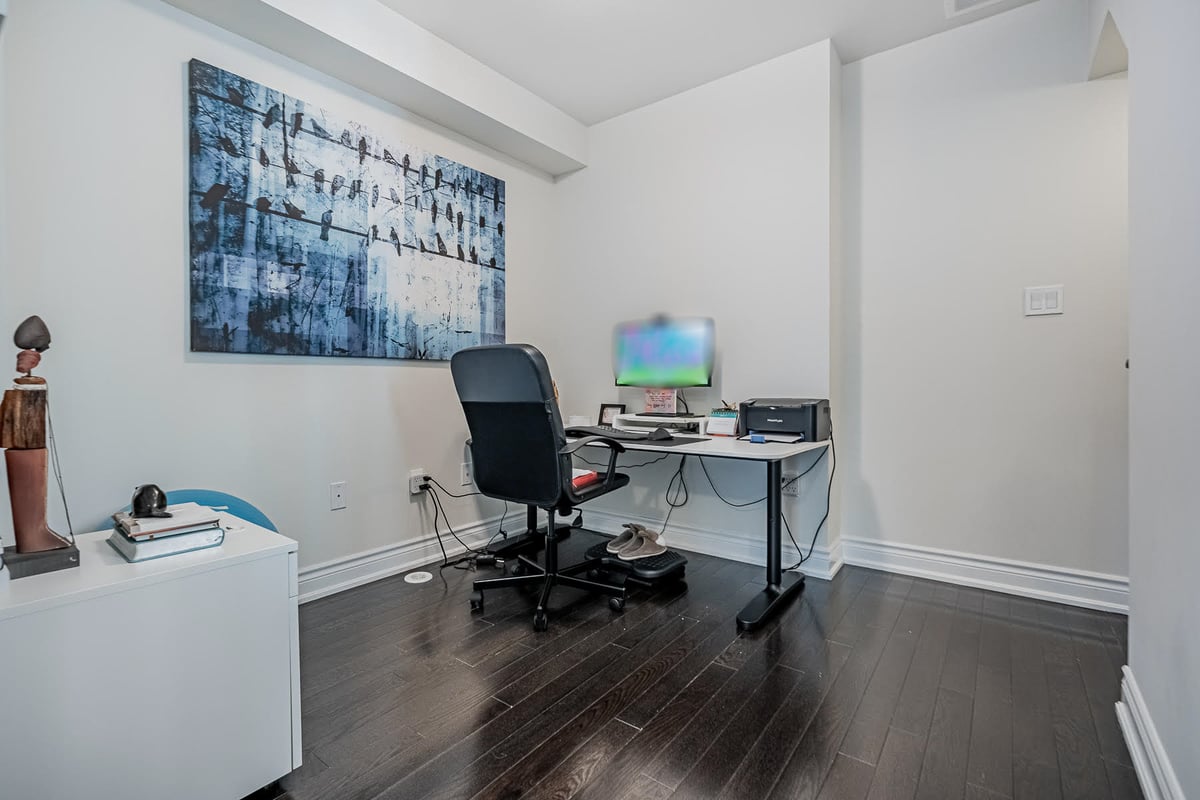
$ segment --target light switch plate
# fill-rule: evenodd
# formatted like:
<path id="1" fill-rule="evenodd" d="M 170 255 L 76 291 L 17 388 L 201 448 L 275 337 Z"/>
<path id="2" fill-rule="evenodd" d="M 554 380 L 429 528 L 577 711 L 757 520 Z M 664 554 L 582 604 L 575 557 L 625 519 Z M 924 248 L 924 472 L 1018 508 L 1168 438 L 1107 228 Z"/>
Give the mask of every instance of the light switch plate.
<path id="1" fill-rule="evenodd" d="M 1028 287 L 1024 288 L 1024 316 L 1055 315 L 1064 314 L 1064 292 L 1063 285 L 1051 285 L 1047 286 Z"/>

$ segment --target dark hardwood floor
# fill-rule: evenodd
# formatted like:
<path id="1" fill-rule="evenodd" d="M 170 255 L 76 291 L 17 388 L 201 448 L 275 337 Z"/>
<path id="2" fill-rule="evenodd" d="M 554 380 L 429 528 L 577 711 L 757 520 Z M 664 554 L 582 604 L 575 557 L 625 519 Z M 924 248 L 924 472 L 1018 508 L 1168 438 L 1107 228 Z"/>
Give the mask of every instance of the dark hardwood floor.
<path id="1" fill-rule="evenodd" d="M 301 606 L 304 766 L 281 782 L 281 798 L 582 798 L 592 800 L 647 798 L 1140 798 L 1114 712 L 1126 643 L 1123 617 L 847 566 L 832 583 L 810 578 L 799 599 L 762 631 L 738 636 L 734 615 L 761 586 L 762 568 L 689 554 L 687 585 L 633 593 L 623 616 L 612 613 L 604 600 L 559 588 L 547 633 L 532 631 L 532 598 L 515 590 L 490 591 L 483 615 L 471 614 L 467 600 L 473 573 L 449 569 L 424 586 L 392 578 Z M 597 539 L 578 530 L 563 546 L 565 560 Z"/>

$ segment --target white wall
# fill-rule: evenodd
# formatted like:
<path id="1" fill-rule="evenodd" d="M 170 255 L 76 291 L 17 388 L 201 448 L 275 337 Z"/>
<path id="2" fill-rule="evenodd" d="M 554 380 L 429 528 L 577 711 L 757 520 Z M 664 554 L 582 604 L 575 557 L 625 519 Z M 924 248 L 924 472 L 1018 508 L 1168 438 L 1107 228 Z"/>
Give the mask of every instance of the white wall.
<path id="1" fill-rule="evenodd" d="M 163 0 L 389 102 L 405 108 L 553 175 L 574 170 L 586 165 L 587 128 L 560 109 L 375 0 L 194 0 Z"/>
<path id="2" fill-rule="evenodd" d="M 1126 251 L 1126 84 L 1118 80 L 1086 83 L 1088 8 L 1082 0 L 1032 4 L 844 67 L 845 290 L 835 313 L 845 327 L 842 424 L 843 535 L 1116 575 L 1126 575 L 1127 348 Z M 1023 318 L 1023 286 L 1065 283 L 1065 316 Z"/>
<path id="3" fill-rule="evenodd" d="M 641 391 L 614 389 L 611 368 L 611 337 L 614 323 L 659 313 L 710 316 L 716 320 L 718 363 L 713 389 L 686 391 L 692 410 L 704 410 L 719 402 L 766 396 L 829 396 L 829 345 L 831 132 L 833 54 L 827 41 L 729 76 L 592 127 L 589 167 L 558 182 L 555 199 L 558 266 L 570 290 L 561 298 L 568 333 L 546 348 L 560 388 L 564 413 L 595 414 L 601 402 L 641 403 Z M 763 505 L 735 512 L 714 498 L 697 466 L 687 476 L 693 500 L 672 515 L 671 528 L 715 533 L 750 558 L 763 559 Z M 634 513 L 661 520 L 666 515 L 663 494 L 675 457 L 661 465 L 636 472 L 635 487 L 591 505 L 617 510 L 627 509 L 632 498 Z M 763 466 L 711 461 L 708 468 L 723 495 L 743 502 L 765 495 Z M 786 505 L 786 512 L 805 548 L 824 510 L 826 473 L 821 466 L 806 479 L 806 502 Z"/>
<path id="4" fill-rule="evenodd" d="M 301 545 L 301 566 L 422 537 L 432 529 L 406 489 L 409 468 L 424 467 L 454 488 L 466 432 L 446 363 L 190 354 L 188 340 L 186 61 L 195 57 L 303 98 L 401 141 L 421 146 L 505 179 L 508 199 L 508 322 L 510 340 L 546 338 L 540 299 L 557 288 L 548 242 L 552 184 L 507 160 L 286 59 L 214 28 L 156 0 L 16 0 L 4 24 L 4 187 L 8 208 L 3 245 L 4 304 L 0 331 L 9 331 L 30 312 L 44 316 L 55 339 L 40 371 L 50 380 L 56 432 L 76 526 L 94 526 L 128 499 L 133 485 L 153 480 L 166 488 L 194 486 L 227 490 L 255 502 Z M 468 501 L 450 505 L 454 523 L 462 525 L 499 514 L 495 503 L 479 507 Z M 349 481 L 349 509 L 330 513 L 328 484 L 336 479 Z M 11 521 L 0 514 L 0 537 L 11 543 Z"/>
<path id="5" fill-rule="evenodd" d="M 1192 0 L 1121 0 L 1111 3 L 1113 16 L 1130 50 L 1130 120 L 1129 167 L 1131 314 L 1130 455 L 1130 664 L 1185 797 L 1200 797 L 1200 637 L 1196 620 L 1200 602 L 1200 536 L 1196 536 L 1200 509 L 1196 460 L 1200 447 L 1195 400 L 1200 394 L 1200 313 L 1200 107 L 1195 100 L 1200 71 L 1200 5 Z"/>

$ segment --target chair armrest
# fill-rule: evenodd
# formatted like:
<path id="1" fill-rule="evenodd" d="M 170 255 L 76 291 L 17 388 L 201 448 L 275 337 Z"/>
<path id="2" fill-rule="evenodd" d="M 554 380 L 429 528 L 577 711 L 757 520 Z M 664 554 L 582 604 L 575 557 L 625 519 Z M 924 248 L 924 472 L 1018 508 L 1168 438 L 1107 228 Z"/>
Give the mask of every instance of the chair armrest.
<path id="1" fill-rule="evenodd" d="M 626 452 L 625 448 L 620 443 L 613 439 L 601 436 L 589 436 L 575 440 L 559 450 L 560 455 L 570 455 L 580 448 L 592 443 L 605 445 L 610 451 L 609 462 L 604 475 L 603 486 L 609 486 L 616 474 L 616 461 L 618 454 Z"/>
<path id="2" fill-rule="evenodd" d="M 594 443 L 602 443 L 613 451 L 613 455 L 626 452 L 624 447 L 620 443 L 613 439 L 601 436 L 589 436 L 576 439 L 559 450 L 559 455 L 564 455 L 571 454 L 581 447 Z"/>

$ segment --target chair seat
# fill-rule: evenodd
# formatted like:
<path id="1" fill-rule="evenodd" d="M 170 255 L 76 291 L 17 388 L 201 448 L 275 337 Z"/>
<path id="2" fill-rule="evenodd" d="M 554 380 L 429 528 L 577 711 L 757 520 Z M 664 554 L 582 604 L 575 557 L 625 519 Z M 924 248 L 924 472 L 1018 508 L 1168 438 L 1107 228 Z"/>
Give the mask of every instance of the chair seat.
<path id="1" fill-rule="evenodd" d="M 630 481 L 629 475 L 622 473 L 616 473 L 608 484 L 601 480 L 587 485 L 581 488 L 572 487 L 569 493 L 565 493 L 571 505 L 578 505 L 614 490 L 628 485 Z"/>

